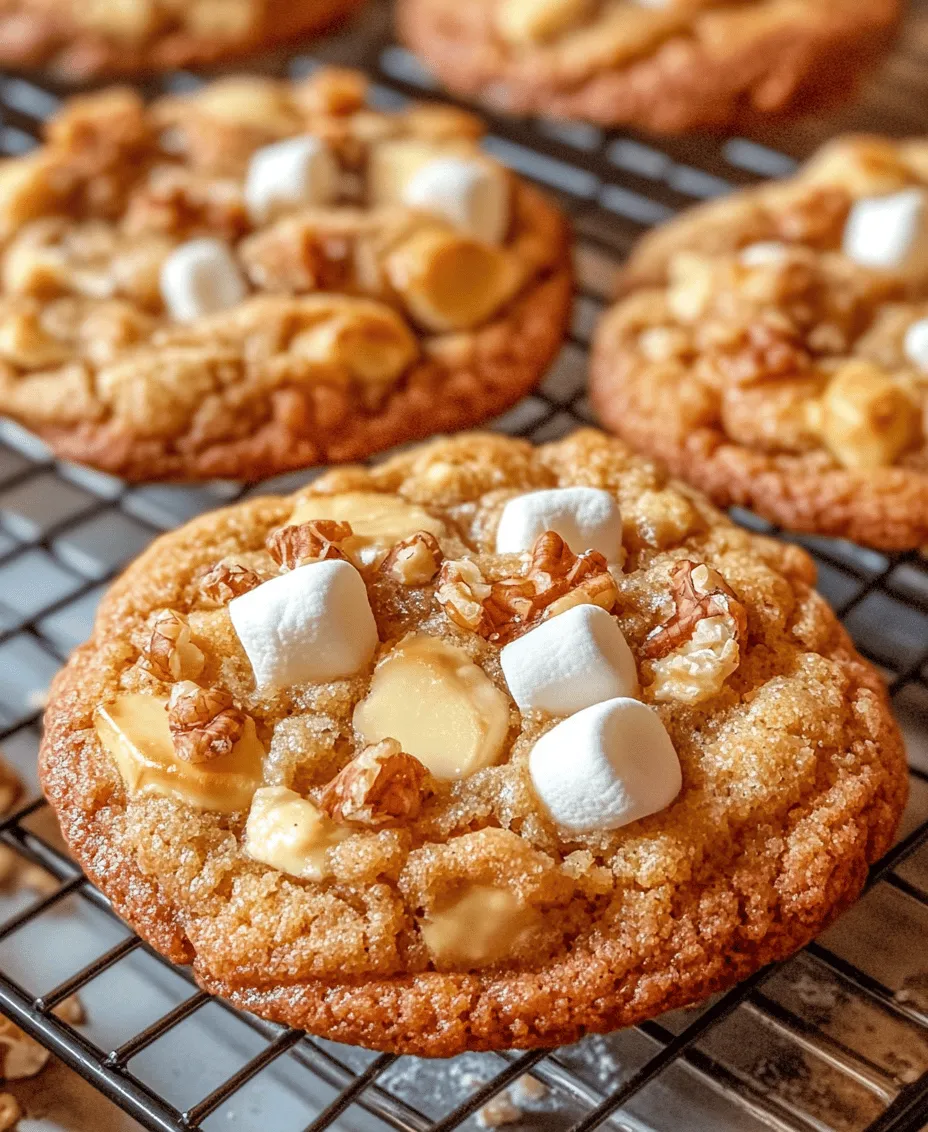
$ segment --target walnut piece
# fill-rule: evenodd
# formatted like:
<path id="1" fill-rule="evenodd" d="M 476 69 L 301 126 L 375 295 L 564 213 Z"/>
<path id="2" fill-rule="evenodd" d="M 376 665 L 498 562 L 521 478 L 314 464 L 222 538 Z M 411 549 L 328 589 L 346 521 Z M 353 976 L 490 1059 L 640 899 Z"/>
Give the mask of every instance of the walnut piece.
<path id="1" fill-rule="evenodd" d="M 199 579 L 200 594 L 209 602 L 217 606 L 223 606 L 233 599 L 253 589 L 262 583 L 262 577 L 251 569 L 233 561 L 222 561 L 201 575 Z"/>
<path id="2" fill-rule="evenodd" d="M 230 693 L 220 689 L 204 689 L 190 681 L 181 681 L 173 686 L 167 707 L 169 726 L 177 756 L 190 763 L 203 763 L 230 753 L 244 732 L 245 714 L 236 706 Z"/>
<path id="3" fill-rule="evenodd" d="M 425 766 L 416 758 L 403 752 L 397 740 L 389 738 L 364 748 L 325 788 L 320 797 L 320 808 L 335 822 L 380 827 L 415 820 L 419 815 L 423 799 L 431 791 L 431 777 Z"/>
<path id="4" fill-rule="evenodd" d="M 476 563 L 468 559 L 446 561 L 441 569 L 436 598 L 452 622 L 491 641 L 505 644 L 525 632 L 543 617 L 555 616 L 578 604 L 596 604 L 610 612 L 615 606 L 619 592 L 603 555 L 593 550 L 576 556 L 560 536 L 548 530 L 537 538 L 531 552 L 526 575 L 487 583 Z"/>
<path id="5" fill-rule="evenodd" d="M 643 655 L 654 662 L 652 691 L 655 699 L 661 701 L 675 700 L 691 704 L 699 703 L 719 693 L 725 681 L 739 666 L 741 645 L 747 635 L 747 619 L 744 607 L 719 573 L 705 565 L 686 560 L 678 562 L 671 575 L 671 585 L 675 611 L 669 620 L 651 632 L 642 646 Z"/>
<path id="6" fill-rule="evenodd" d="M 411 586 L 425 585 L 435 577 L 443 560 L 443 555 L 436 537 L 427 531 L 418 531 L 412 535 L 397 542 L 381 564 L 380 571 L 391 576 L 404 585 Z"/>
<path id="7" fill-rule="evenodd" d="M 11 1093 L 3 1092 L 0 1096 L 0 1132 L 8 1132 L 16 1127 L 23 1114 L 16 1098 Z"/>
<path id="8" fill-rule="evenodd" d="M 153 625 L 151 637 L 144 654 L 149 668 L 158 678 L 166 681 L 193 680 L 199 676 L 205 664 L 204 653 L 193 643 L 190 627 L 186 617 L 173 609 L 165 609 L 157 617 Z"/>
<path id="9" fill-rule="evenodd" d="M 319 519 L 283 527 L 271 533 L 266 540 L 267 549 L 281 569 L 289 571 L 307 563 L 336 559 L 346 560 L 348 556 L 338 544 L 351 537 L 353 533 L 350 523 L 333 520 Z"/>

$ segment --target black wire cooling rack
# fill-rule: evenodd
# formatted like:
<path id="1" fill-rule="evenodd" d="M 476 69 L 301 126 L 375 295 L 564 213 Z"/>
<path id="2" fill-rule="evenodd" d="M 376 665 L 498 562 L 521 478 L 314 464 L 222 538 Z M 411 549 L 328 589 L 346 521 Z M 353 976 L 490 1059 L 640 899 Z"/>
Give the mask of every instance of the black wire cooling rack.
<path id="1" fill-rule="evenodd" d="M 86 995 L 135 957 L 147 956 L 154 967 L 168 966 L 119 923 L 104 897 L 87 882 L 49 833 L 45 803 L 37 796 L 0 823 L 0 842 L 48 874 L 49 888 L 0 923 L 0 1009 L 144 1127 L 159 1132 L 213 1128 L 224 1112 L 240 1128 L 228 1106 L 262 1076 L 287 1066 L 328 1091 L 298 1128 L 358 1127 L 357 1116 L 406 1132 L 449 1132 L 473 1118 L 494 1124 L 484 1107 L 528 1072 L 547 1089 L 544 1101 L 505 1115 L 534 1128 L 589 1132 L 601 1126 L 633 1132 L 777 1129 L 786 1132 L 913 1132 L 928 1125 L 928 562 L 918 554 L 889 557 L 836 541 L 801 539 L 820 564 L 820 584 L 865 654 L 884 670 L 911 747 L 912 801 L 901 841 L 870 875 L 868 896 L 828 935 L 785 964 L 765 970 L 702 1008 L 668 1015 L 611 1038 L 594 1038 L 564 1050 L 481 1056 L 478 1063 L 425 1063 L 341 1047 L 237 1013 L 197 990 L 186 974 L 172 1006 L 112 1042 L 55 1016 L 55 1007 L 77 990 Z M 128 487 L 108 477 L 56 462 L 35 439 L 6 422 L 0 425 L 0 745 L 34 753 L 45 687 L 67 652 L 85 636 L 104 583 L 156 534 L 207 508 L 256 490 L 225 482 L 200 488 Z M 508 433 L 546 441 L 592 420 L 584 394 L 585 357 L 593 322 L 610 292 L 616 266 L 644 227 L 660 222 L 688 203 L 794 167 L 780 149 L 742 138 L 664 144 L 587 127 L 541 122 L 522 125 L 491 118 L 487 148 L 499 158 L 553 193 L 574 220 L 580 284 L 571 339 L 539 390 L 492 425 Z M 248 1051 L 195 1101 L 182 1101 L 139 1068 L 145 1054 L 165 1041 L 182 1042 L 183 1029 L 209 1010 L 227 1013 L 250 1032 Z M 388 40 L 385 9 L 374 7 L 354 29 L 307 54 L 269 62 L 266 69 L 301 76 L 323 60 L 362 66 L 374 79 L 373 101 L 386 106 L 432 93 L 432 83 L 413 58 Z M 59 102 L 56 90 L 16 77 L 0 78 L 0 150 L 15 154 L 31 147 L 40 124 Z M 77 969 L 42 986 L 38 951 L 24 965 L 5 962 L 6 947 L 50 924 L 50 948 L 75 952 Z M 111 925 L 88 960 L 55 916 L 75 903 Z M 906 103 L 912 72 L 928 68 L 928 52 L 914 28 L 883 115 Z M 260 490 L 291 489 L 308 478 L 306 472 L 261 485 Z M 157 84 L 177 91 L 199 81 L 181 73 Z M 734 518 L 756 529 L 778 534 L 754 516 L 738 512 Z M 287 1132 L 268 1109 L 260 1126 Z"/>

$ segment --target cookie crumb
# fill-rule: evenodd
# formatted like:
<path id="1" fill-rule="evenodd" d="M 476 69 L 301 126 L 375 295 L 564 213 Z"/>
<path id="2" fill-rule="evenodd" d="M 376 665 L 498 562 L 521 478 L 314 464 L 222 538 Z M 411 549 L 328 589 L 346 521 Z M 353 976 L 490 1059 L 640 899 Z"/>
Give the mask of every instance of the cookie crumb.
<path id="1" fill-rule="evenodd" d="M 526 1074 L 516 1080 L 509 1090 L 510 1097 L 514 1104 L 521 1106 L 539 1101 L 545 1097 L 549 1091 L 546 1085 L 531 1075 Z"/>
<path id="2" fill-rule="evenodd" d="M 512 1101 L 507 1093 L 502 1093 L 492 1098 L 478 1110 L 476 1117 L 478 1125 L 482 1128 L 496 1128 L 518 1122 L 523 1116 L 522 1110 Z"/>

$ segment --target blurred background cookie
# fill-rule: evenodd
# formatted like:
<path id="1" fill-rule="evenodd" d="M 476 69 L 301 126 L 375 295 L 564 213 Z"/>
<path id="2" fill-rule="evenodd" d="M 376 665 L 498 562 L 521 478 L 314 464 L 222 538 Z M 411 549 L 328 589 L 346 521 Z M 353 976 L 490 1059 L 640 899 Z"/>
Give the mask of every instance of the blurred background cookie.
<path id="1" fill-rule="evenodd" d="M 537 383 L 562 342 L 572 297 L 566 223 L 554 204 L 480 152 L 481 122 L 466 113 L 435 104 L 387 114 L 365 106 L 366 81 L 356 73 L 329 69 L 298 85 L 249 76 L 219 80 L 188 97 L 167 97 L 148 106 L 128 88 L 73 99 L 49 125 L 46 146 L 0 166 L 0 410 L 40 434 L 59 455 L 134 479 L 255 478 L 333 460 L 358 459 L 408 439 L 475 424 L 510 407 Z"/>
<path id="2" fill-rule="evenodd" d="M 528 113 L 671 133 L 700 129 L 743 128 L 774 116 L 809 114 L 852 93 L 862 71 L 887 47 L 902 11 L 900 0 L 762 0 L 749 4 L 735 0 L 479 0 L 463 6 L 454 0 L 398 0 L 399 33 L 450 90 L 482 99 L 506 113 Z"/>
<path id="3" fill-rule="evenodd" d="M 15 69 L 41 69 L 64 81 L 73 82 L 101 76 L 125 75 L 212 63 L 259 50 L 325 29 L 356 8 L 360 0 L 0 0 L 0 66 Z"/>

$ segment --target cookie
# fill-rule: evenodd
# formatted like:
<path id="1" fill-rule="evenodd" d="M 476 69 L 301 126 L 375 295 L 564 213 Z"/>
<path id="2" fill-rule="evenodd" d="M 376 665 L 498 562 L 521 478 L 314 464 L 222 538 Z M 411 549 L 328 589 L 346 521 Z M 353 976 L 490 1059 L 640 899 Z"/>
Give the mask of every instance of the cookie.
<path id="1" fill-rule="evenodd" d="M 810 0 L 800 5 L 787 0 L 572 0 L 483 0 L 464 6 L 449 0 L 399 0 L 399 33 L 451 91 L 481 99 L 503 112 L 577 119 L 609 126 L 628 126 L 664 133 L 680 133 L 697 129 L 751 128 L 776 116 L 806 114 L 852 93 L 861 72 L 887 47 L 902 12 L 899 0 Z"/>
<path id="2" fill-rule="evenodd" d="M 17 69 L 39 68 L 60 81 L 78 82 L 103 76 L 128 75 L 215 63 L 324 30 L 356 8 L 360 0 L 191 0 L 183 5 L 173 0 L 94 0 L 0 0 L 0 66 Z"/>
<path id="3" fill-rule="evenodd" d="M 625 297 L 605 315 L 598 329 L 591 364 L 591 398 L 602 420 L 643 453 L 664 460 L 675 473 L 708 493 L 719 506 L 742 505 L 789 529 L 845 538 L 883 550 L 906 550 L 928 543 L 928 161 L 928 144 L 852 137 L 830 145 L 794 179 L 757 188 L 699 207 L 644 238 L 619 282 Z"/>
<path id="4" fill-rule="evenodd" d="M 538 380 L 562 343 L 569 315 L 571 280 L 566 222 L 555 205 L 480 152 L 481 122 L 448 106 L 422 105 L 389 114 L 366 107 L 364 77 L 352 71 L 324 70 L 296 85 L 251 76 L 219 80 L 189 97 L 168 97 L 146 107 L 134 92 L 121 88 L 70 101 L 50 124 L 44 147 L 0 166 L 0 410 L 41 435 L 58 455 L 132 479 L 256 478 L 319 463 L 357 459 L 402 441 L 475 424 L 516 403 Z"/>
<path id="5" fill-rule="evenodd" d="M 193 970 L 200 985 L 253 1012 L 344 1042 L 427 1055 L 560 1044 L 696 1001 L 805 944 L 856 897 L 870 865 L 889 845 L 907 793 L 903 747 L 881 683 L 813 587 L 815 569 L 804 551 L 738 529 L 700 496 L 603 434 L 589 430 L 545 447 L 479 433 L 435 441 L 372 467 L 331 470 L 294 497 L 254 499 L 198 519 L 158 540 L 118 581 L 102 604 L 91 640 L 75 652 L 52 688 L 41 755 L 41 779 L 72 851 L 121 914 L 156 948 Z"/>

